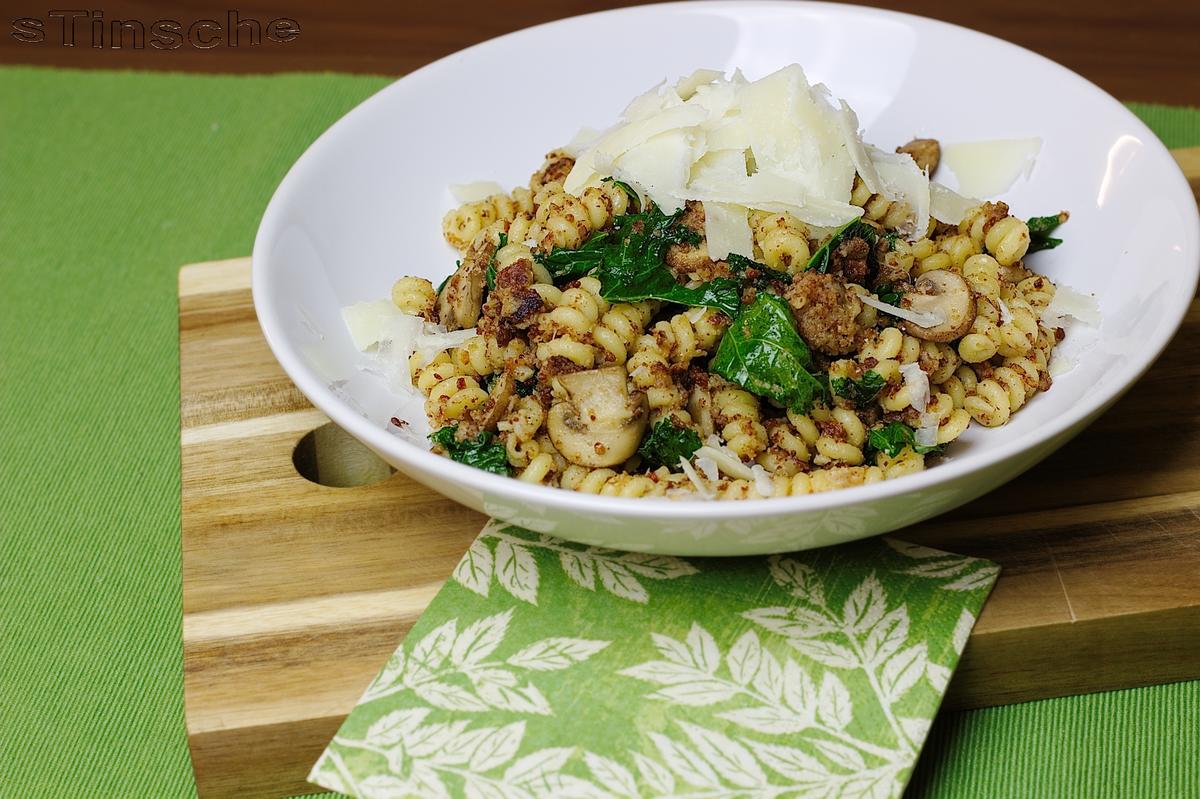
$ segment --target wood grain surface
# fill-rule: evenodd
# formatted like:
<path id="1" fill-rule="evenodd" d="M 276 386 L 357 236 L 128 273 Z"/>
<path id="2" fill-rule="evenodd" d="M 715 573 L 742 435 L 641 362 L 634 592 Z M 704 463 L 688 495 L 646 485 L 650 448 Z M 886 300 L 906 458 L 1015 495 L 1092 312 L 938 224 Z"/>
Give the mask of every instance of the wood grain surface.
<path id="1" fill-rule="evenodd" d="M 335 489 L 304 480 L 292 465 L 297 442 L 327 421 L 286 378 L 262 340 L 249 293 L 249 258 L 184 267 L 180 274 L 180 331 L 185 699 L 187 730 L 201 796 L 281 796 L 312 789 L 304 781 L 308 769 L 379 667 L 422 611 L 486 519 L 397 474 L 369 486 Z M 959 510 L 902 532 L 902 538 L 998 561 L 1004 571 L 976 626 L 947 698 L 949 707 L 968 708 L 1200 677 L 1200 402 L 1200 302 L 1194 302 L 1181 332 L 1146 376 L 1119 403 L 1073 442 L 1018 479 Z"/>
<path id="2" fill-rule="evenodd" d="M 0 41 L 0 62 L 89 68 L 152 69 L 212 72 L 265 72 L 289 70 L 325 70 L 400 75 L 462 48 L 514 30 L 568 16 L 633 4 L 600 0 L 524 0 L 512 3 L 465 0 L 449 3 L 386 2 L 330 3 L 313 0 L 257 0 L 253 3 L 115 0 L 101 4 L 107 32 L 113 20 L 138 20 L 148 27 L 160 19 L 177 20 L 184 26 L 207 19 L 225 25 L 229 9 L 234 8 L 241 19 L 254 19 L 265 25 L 274 19 L 289 18 L 299 25 L 300 34 L 286 43 L 263 41 L 255 47 L 243 39 L 236 48 L 223 43 L 205 50 L 186 43 L 175 50 L 136 49 L 127 33 L 121 49 L 113 49 L 110 35 L 100 47 L 92 47 L 91 20 L 78 20 L 75 47 L 62 46 L 61 19 L 47 17 L 56 6 L 24 0 L 12 0 L 0 19 L 5 29 Z M 1131 3 L 1100 0 L 1008 0 L 1002 3 L 897 0 L 864 4 L 933 17 L 998 36 L 1043 54 L 1083 75 L 1120 99 L 1200 106 L 1200 69 L 1196 68 L 1196 33 L 1200 28 L 1200 3 L 1187 0 L 1140 0 Z M 38 44 L 14 36 L 9 22 L 26 16 L 44 22 L 45 39 Z M 981 87 L 1003 75 L 980 76 Z"/>

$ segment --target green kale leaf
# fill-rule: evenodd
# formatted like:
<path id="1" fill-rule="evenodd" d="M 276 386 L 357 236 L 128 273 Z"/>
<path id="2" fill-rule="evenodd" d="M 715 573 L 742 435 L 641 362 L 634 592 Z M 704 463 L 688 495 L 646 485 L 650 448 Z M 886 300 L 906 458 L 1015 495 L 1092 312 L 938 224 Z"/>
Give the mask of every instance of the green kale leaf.
<path id="1" fill-rule="evenodd" d="M 857 380 L 851 378 L 839 377 L 831 378 L 831 389 L 834 394 L 850 401 L 861 408 L 866 406 L 875 399 L 886 384 L 884 378 L 878 373 L 873 370 L 868 370 L 861 379 Z"/>
<path id="2" fill-rule="evenodd" d="M 825 397 L 825 389 L 821 381 L 810 373 L 812 359 L 810 351 L 796 330 L 789 307 L 779 296 L 760 290 L 753 302 L 741 311 L 723 337 L 710 366 L 711 371 L 739 385 L 754 394 L 768 398 L 798 412 L 807 412 L 815 401 Z"/>
<path id="3" fill-rule="evenodd" d="M 496 474 L 508 476 L 510 472 L 504 445 L 498 441 L 494 441 L 491 432 L 481 431 L 475 439 L 464 441 L 456 440 L 457 426 L 446 426 L 430 434 L 430 440 L 442 447 L 453 460 Z"/>
<path id="4" fill-rule="evenodd" d="M 646 469 L 654 469 L 664 465 L 674 469 L 682 458 L 689 459 L 702 444 L 697 433 L 689 428 L 676 426 L 672 418 L 668 417 L 658 421 L 637 450 Z"/>
<path id="5" fill-rule="evenodd" d="M 862 238 L 870 245 L 872 254 L 878 237 L 878 233 L 875 228 L 859 219 L 854 219 L 844 225 L 833 233 L 829 240 L 823 245 L 811 256 L 806 269 L 810 270 L 815 269 L 819 272 L 828 272 L 832 254 L 842 242 L 856 238 Z"/>
<path id="6" fill-rule="evenodd" d="M 757 288 L 762 289 L 766 288 L 772 283 L 791 284 L 792 276 L 788 273 L 773 269 L 749 258 L 735 253 L 731 253 L 726 256 L 725 261 L 737 277 L 741 280 L 749 282 Z"/>
<path id="7" fill-rule="evenodd" d="M 880 301 L 897 307 L 903 294 L 895 289 L 894 285 L 888 284 L 881 284 L 876 288 L 875 292 Z"/>
<path id="8" fill-rule="evenodd" d="M 1063 243 L 1062 239 L 1050 236 L 1057 228 L 1068 220 L 1069 215 L 1066 211 L 1062 211 L 1058 214 L 1031 218 L 1026 222 L 1030 233 L 1030 243 L 1027 255 L 1041 250 L 1053 249 Z"/>
<path id="9" fill-rule="evenodd" d="M 537 388 L 538 376 L 536 372 L 533 376 L 525 380 L 517 381 L 515 385 L 515 391 L 518 396 L 523 397 L 531 396 Z"/>
<path id="10" fill-rule="evenodd" d="M 508 238 L 507 233 L 503 232 L 499 234 L 498 243 L 489 261 L 485 274 L 486 285 L 489 290 L 494 290 L 496 286 L 497 266 L 496 257 L 500 249 L 506 246 L 508 242 Z"/>
<path id="11" fill-rule="evenodd" d="M 917 444 L 915 440 L 915 431 L 910 427 L 900 422 L 892 422 L 881 427 L 875 428 L 869 431 L 864 450 L 865 457 L 868 463 L 873 463 L 875 454 L 880 451 L 889 457 L 895 457 L 906 447 L 910 447 L 916 452 L 920 454 L 940 453 L 945 449 L 945 445 L 925 446 Z"/>
<path id="12" fill-rule="evenodd" d="M 684 286 L 678 282 L 665 263 L 666 250 L 675 243 L 698 243 L 700 236 L 690 229 L 677 223 L 682 211 L 668 216 L 652 207 L 644 213 L 628 214 L 614 218 L 613 230 L 595 234 L 577 250 L 554 249 L 550 254 L 538 258 L 557 282 L 572 280 L 590 273 L 600 280 L 602 298 L 612 301 L 631 302 L 654 299 L 690 306 L 702 306 L 715 308 L 733 317 L 740 307 L 740 287 L 735 279 L 721 278 L 693 287 Z"/>

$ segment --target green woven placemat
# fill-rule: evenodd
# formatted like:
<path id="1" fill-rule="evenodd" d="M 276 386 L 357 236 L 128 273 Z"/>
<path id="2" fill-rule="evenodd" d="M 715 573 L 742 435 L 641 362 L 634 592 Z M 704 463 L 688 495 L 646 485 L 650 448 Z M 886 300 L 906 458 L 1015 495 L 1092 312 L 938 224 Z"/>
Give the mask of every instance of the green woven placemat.
<path id="1" fill-rule="evenodd" d="M 194 796 L 183 725 L 180 617 L 177 324 L 176 273 L 182 263 L 245 255 L 270 192 L 309 142 L 343 113 L 389 80 L 335 75 L 228 77 L 0 68 L 0 264 L 4 299 L 0 322 L 0 460 L 4 489 L 0 515 L 0 796 Z M 1184 684 L 944 716 L 934 730 L 909 796 L 1200 796 L 1195 754 L 1200 750 L 1200 681 Z M 1200 111 L 1136 106 L 1172 147 L 1200 143 Z"/>

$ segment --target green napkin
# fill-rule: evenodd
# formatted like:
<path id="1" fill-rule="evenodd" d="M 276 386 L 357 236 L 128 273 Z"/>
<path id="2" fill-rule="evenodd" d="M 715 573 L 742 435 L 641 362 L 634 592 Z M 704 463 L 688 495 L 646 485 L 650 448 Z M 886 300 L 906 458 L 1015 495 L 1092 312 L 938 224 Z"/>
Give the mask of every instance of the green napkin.
<path id="1" fill-rule="evenodd" d="M 577 545 L 493 521 L 481 532 L 448 581 L 364 694 L 312 771 L 310 781 L 353 796 L 378 798 L 466 796 L 472 799 L 531 799 L 535 797 L 900 797 L 972 627 L 1000 569 L 990 562 L 882 538 L 782 557 L 692 560 Z"/>

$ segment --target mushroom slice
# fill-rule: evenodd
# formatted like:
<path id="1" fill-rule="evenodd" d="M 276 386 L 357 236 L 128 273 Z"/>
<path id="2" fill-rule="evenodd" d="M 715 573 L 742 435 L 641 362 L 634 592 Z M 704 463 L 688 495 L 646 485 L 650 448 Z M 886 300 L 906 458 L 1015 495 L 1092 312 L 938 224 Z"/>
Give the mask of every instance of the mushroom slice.
<path id="1" fill-rule="evenodd" d="M 568 396 L 551 406 L 547 419 L 547 430 L 551 440 L 560 453 L 571 463 L 594 468 L 617 465 L 635 454 L 646 428 L 648 412 L 644 393 L 628 391 L 626 369 L 622 366 L 610 366 L 558 376 L 557 381 Z"/>
<path id="2" fill-rule="evenodd" d="M 934 270 L 921 275 L 915 280 L 913 292 L 908 293 L 901 299 L 900 306 L 918 313 L 928 314 L 943 321 L 924 328 L 907 319 L 901 323 L 905 331 L 917 338 L 935 342 L 948 342 L 959 338 L 969 332 L 976 315 L 976 302 L 969 285 L 961 275 L 947 270 Z"/>
<path id="3" fill-rule="evenodd" d="M 495 430 L 499 422 L 508 411 L 509 405 L 515 389 L 515 380 L 511 372 L 505 371 L 496 378 L 490 390 L 488 400 L 482 405 L 468 412 L 460 424 L 455 437 L 461 441 L 473 439 L 481 432 Z"/>

